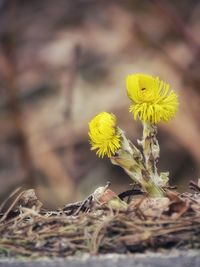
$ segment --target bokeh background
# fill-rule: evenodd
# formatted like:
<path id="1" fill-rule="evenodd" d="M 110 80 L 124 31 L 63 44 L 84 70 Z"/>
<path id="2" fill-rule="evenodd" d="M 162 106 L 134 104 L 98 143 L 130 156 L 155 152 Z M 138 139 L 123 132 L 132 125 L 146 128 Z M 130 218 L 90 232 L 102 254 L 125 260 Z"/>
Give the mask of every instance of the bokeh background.
<path id="1" fill-rule="evenodd" d="M 129 138 L 134 142 L 141 137 L 141 123 L 134 121 L 128 111 L 129 103 L 125 89 L 125 78 L 127 74 L 141 72 L 159 76 L 170 83 L 180 96 L 180 108 L 176 118 L 168 124 L 160 124 L 158 136 L 161 148 L 161 157 L 159 163 L 159 170 L 170 171 L 171 184 L 177 184 L 180 191 L 185 190 L 190 179 L 196 181 L 200 174 L 200 39 L 200 2 L 196 0 L 150 0 L 146 1 L 136 0 L 28 0 L 0 0 L 0 200 L 6 198 L 12 190 L 20 186 L 24 188 L 35 188 L 38 196 L 47 207 L 54 207 L 83 198 L 89 194 L 98 186 L 110 181 L 112 189 L 118 193 L 129 188 L 131 181 L 119 167 L 112 166 L 108 159 L 99 159 L 90 149 L 87 133 L 89 120 L 100 111 L 108 111 L 117 114 L 119 126 L 125 130 Z"/>

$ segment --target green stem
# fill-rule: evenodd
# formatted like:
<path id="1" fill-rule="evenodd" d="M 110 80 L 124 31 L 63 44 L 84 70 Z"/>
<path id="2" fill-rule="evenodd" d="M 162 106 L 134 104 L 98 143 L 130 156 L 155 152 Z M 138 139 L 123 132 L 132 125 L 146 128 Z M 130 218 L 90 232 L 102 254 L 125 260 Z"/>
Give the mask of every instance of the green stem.
<path id="1" fill-rule="evenodd" d="M 156 185 L 153 181 L 150 180 L 144 184 L 145 191 L 147 192 L 149 197 L 162 197 L 164 196 L 164 192 L 160 186 Z"/>
<path id="2" fill-rule="evenodd" d="M 135 182 L 137 176 L 138 177 L 143 177 L 139 179 L 141 187 L 142 187 L 143 191 L 147 193 L 149 197 L 162 197 L 164 196 L 164 192 L 161 187 L 157 185 L 153 182 L 149 176 L 149 175 L 147 176 L 141 169 L 133 172 L 126 170 L 125 171 Z"/>

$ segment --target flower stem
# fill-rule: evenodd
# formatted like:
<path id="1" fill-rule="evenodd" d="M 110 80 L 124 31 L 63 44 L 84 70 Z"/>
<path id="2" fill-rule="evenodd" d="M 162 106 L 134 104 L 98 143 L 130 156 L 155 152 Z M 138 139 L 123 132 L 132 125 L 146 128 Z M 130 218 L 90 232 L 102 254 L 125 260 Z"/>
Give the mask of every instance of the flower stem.
<path id="1" fill-rule="evenodd" d="M 160 186 L 156 185 L 153 181 L 150 180 L 144 184 L 145 191 L 147 192 L 149 197 L 163 197 L 165 195 L 164 192 Z"/>
<path id="2" fill-rule="evenodd" d="M 160 149 L 158 141 L 156 137 L 157 132 L 157 128 L 155 125 L 145 122 L 147 123 L 143 123 L 143 138 L 141 144 L 142 144 L 144 160 L 145 169 L 146 169 L 149 176 L 149 180 L 145 186 L 147 191 L 150 196 L 164 196 L 164 192 L 160 186 L 158 184 L 158 180 L 159 182 L 160 178 L 158 174 L 156 164 L 158 160 L 160 151 Z"/>
<path id="3" fill-rule="evenodd" d="M 142 145 L 143 143 L 143 150 L 144 158 L 140 151 L 127 139 L 123 131 L 118 128 L 118 132 L 120 133 L 121 139 L 121 147 L 113 157 L 111 157 L 111 162 L 114 164 L 119 166 L 123 168 L 125 172 L 129 175 L 131 179 L 140 184 L 143 190 L 147 193 L 149 197 L 160 197 L 164 196 L 164 192 L 160 186 L 156 183 L 154 178 L 157 173 L 157 171 L 154 160 L 157 159 L 158 158 L 159 152 L 157 158 L 154 151 L 154 157 L 151 156 L 152 153 L 151 148 L 151 142 L 149 136 L 152 132 L 148 130 L 152 128 L 144 128 L 144 131 L 147 130 L 143 136 Z M 152 162 L 151 159 L 149 159 L 152 158 Z"/>
<path id="4" fill-rule="evenodd" d="M 145 159 L 145 166 L 148 171 L 151 175 L 156 176 L 158 175 L 157 170 L 156 164 L 159 157 L 160 150 L 157 138 L 156 137 L 157 132 L 157 128 L 156 126 L 149 123 L 143 123 L 143 139 L 141 143 L 142 143 L 144 159 Z"/>

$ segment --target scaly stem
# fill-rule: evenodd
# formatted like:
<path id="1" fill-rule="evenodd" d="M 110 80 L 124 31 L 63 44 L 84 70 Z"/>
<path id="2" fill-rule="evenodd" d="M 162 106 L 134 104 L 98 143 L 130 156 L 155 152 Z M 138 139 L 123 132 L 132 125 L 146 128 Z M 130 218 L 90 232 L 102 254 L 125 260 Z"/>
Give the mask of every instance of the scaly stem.
<path id="1" fill-rule="evenodd" d="M 157 171 L 156 162 L 159 157 L 159 151 L 160 151 L 158 142 L 156 138 L 157 128 L 155 125 L 151 125 L 150 123 L 143 123 L 143 138 L 142 143 L 146 169 L 151 173 L 157 173 Z"/>
<path id="2" fill-rule="evenodd" d="M 163 190 L 162 189 L 159 185 L 160 177 L 158 174 L 156 164 L 159 157 L 160 150 L 157 138 L 156 137 L 157 132 L 157 128 L 156 126 L 146 122 L 147 123 L 143 123 L 143 138 L 141 143 L 142 145 L 143 150 L 144 160 L 145 167 L 149 175 L 149 180 L 147 183 L 146 187 L 148 187 L 147 191 L 150 195 L 154 194 L 159 196 L 163 196 L 164 194 Z"/>
<path id="3" fill-rule="evenodd" d="M 152 163 L 150 159 L 151 155 L 151 144 L 148 139 L 149 134 L 145 136 L 144 142 L 142 141 L 144 145 L 144 153 L 145 163 L 141 153 L 126 137 L 124 133 L 121 129 L 118 129 L 119 134 L 120 133 L 122 141 L 122 147 L 117 151 L 116 155 L 111 158 L 111 162 L 116 165 L 122 167 L 127 174 L 135 181 L 140 184 L 144 191 L 147 192 L 148 196 L 153 197 L 163 197 L 164 193 L 161 187 L 154 182 L 152 168 Z M 154 167 L 154 169 L 157 174 L 157 171 Z"/>
<path id="4" fill-rule="evenodd" d="M 158 176 L 156 164 L 159 157 L 160 148 L 159 147 L 158 141 L 156 137 L 157 132 L 157 128 L 156 126 L 149 123 L 143 123 L 143 139 L 141 143 L 142 143 L 144 159 L 145 159 L 145 166 L 148 171 L 150 175 L 155 181 Z"/>

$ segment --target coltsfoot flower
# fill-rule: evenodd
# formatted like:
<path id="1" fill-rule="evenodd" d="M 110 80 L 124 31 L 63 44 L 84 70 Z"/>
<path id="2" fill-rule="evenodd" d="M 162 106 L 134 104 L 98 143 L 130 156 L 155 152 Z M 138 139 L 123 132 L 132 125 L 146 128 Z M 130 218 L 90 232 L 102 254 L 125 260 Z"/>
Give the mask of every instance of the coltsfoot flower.
<path id="1" fill-rule="evenodd" d="M 103 157 L 106 155 L 110 158 L 119 149 L 121 145 L 120 135 L 117 131 L 116 122 L 116 118 L 114 114 L 112 114 L 105 112 L 101 112 L 92 119 L 89 123 L 89 132 L 88 134 L 90 138 L 91 148 L 91 150 L 97 150 L 96 153 L 99 157 Z"/>
<path id="2" fill-rule="evenodd" d="M 149 122 L 155 124 L 159 123 L 160 121 L 167 122 L 174 117 L 177 111 L 178 105 L 178 97 L 176 93 L 170 88 L 169 84 L 161 80 L 157 77 L 152 76 L 143 74 L 134 74 L 132 75 L 128 75 L 126 81 L 127 93 L 129 98 L 131 99 L 132 103 L 129 110 L 133 115 L 135 120 L 136 120 L 138 116 L 140 120 L 144 122 Z"/>

